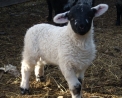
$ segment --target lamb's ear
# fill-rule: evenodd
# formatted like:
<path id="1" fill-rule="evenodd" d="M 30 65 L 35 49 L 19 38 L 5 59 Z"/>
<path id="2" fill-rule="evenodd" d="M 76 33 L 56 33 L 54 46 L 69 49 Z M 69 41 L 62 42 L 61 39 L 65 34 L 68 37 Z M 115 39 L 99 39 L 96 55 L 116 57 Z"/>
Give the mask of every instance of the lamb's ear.
<path id="1" fill-rule="evenodd" d="M 108 9 L 108 5 L 106 4 L 100 4 L 96 6 L 91 8 L 91 9 L 96 10 L 95 13 L 95 17 L 97 17 L 105 13 Z"/>
<path id="2" fill-rule="evenodd" d="M 58 14 L 53 18 L 53 21 L 56 23 L 62 24 L 63 23 L 67 23 L 68 21 L 68 15 L 69 11 L 64 13 Z"/>

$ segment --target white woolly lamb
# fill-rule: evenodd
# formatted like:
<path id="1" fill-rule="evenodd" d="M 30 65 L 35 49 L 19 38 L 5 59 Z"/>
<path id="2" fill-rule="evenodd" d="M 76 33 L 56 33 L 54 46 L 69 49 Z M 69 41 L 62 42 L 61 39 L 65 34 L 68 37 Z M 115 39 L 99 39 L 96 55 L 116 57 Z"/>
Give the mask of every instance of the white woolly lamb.
<path id="1" fill-rule="evenodd" d="M 64 23 L 68 22 L 68 25 L 63 27 L 54 26 L 49 24 L 39 24 L 35 25 L 28 30 L 25 36 L 24 41 L 24 48 L 22 56 L 23 56 L 22 61 L 21 71 L 22 77 L 21 86 L 20 84 L 22 94 L 25 94 L 29 92 L 29 79 L 31 72 L 34 68 L 35 66 L 35 74 L 38 81 L 39 77 L 43 78 L 44 72 L 44 65 L 47 64 L 59 65 L 59 67 L 66 80 L 68 83 L 72 98 L 81 98 L 82 94 L 81 93 L 81 87 L 82 81 L 84 77 L 84 73 L 95 57 L 96 49 L 95 50 L 95 45 L 93 39 L 93 18 L 101 15 L 105 12 L 107 11 L 108 7 L 106 4 L 100 4 L 96 6 L 91 8 L 87 5 L 78 4 L 71 8 L 71 10 L 67 12 L 59 14 L 58 15 L 54 17 L 54 22 L 59 23 Z"/>

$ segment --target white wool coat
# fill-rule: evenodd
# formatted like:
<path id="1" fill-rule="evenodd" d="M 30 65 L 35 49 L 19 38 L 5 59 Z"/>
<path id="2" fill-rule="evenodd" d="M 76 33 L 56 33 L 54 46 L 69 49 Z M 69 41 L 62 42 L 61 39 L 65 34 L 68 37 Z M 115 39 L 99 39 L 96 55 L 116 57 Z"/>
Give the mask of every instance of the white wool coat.
<path id="1" fill-rule="evenodd" d="M 59 67 L 63 67 L 64 65 L 64 71 L 66 67 L 67 68 L 73 68 L 74 71 L 77 72 L 86 70 L 89 65 L 90 65 L 92 61 L 95 57 L 95 53 L 96 51 L 94 42 L 93 37 L 93 26 L 91 26 L 91 28 L 89 32 L 87 34 L 83 35 L 79 35 L 75 33 L 74 32 L 71 27 L 70 22 L 69 22 L 67 26 L 61 27 L 55 26 L 48 24 L 39 24 L 35 25 L 28 30 L 25 36 L 24 40 L 24 44 L 23 59 L 29 61 L 31 61 L 28 59 L 33 59 L 31 60 L 32 62 L 30 63 L 34 63 L 39 59 L 48 64 L 57 65 L 59 65 Z"/>

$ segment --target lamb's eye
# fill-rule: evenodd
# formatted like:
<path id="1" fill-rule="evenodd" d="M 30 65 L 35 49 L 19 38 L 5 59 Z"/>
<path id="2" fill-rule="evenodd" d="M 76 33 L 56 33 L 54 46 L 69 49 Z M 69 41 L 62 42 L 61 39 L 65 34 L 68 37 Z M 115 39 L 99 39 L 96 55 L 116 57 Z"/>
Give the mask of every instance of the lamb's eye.
<path id="1" fill-rule="evenodd" d="M 89 21 L 90 20 L 86 19 L 86 22 L 89 23 Z"/>
<path id="2" fill-rule="evenodd" d="M 77 25 L 77 21 L 75 19 L 75 25 Z"/>

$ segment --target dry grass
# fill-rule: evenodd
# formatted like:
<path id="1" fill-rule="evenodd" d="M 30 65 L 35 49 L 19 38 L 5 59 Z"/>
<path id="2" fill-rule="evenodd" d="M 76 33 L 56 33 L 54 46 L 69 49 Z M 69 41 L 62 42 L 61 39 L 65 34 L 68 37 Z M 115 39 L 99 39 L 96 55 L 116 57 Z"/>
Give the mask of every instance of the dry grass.
<path id="1" fill-rule="evenodd" d="M 83 92 L 84 98 L 122 98 L 122 40 L 122 26 L 117 27 L 113 24 L 115 24 L 116 12 L 114 4 L 115 0 L 96 0 L 96 4 L 103 3 L 103 2 L 109 4 L 109 9 L 107 13 L 100 17 L 95 19 L 94 21 L 95 29 L 95 40 L 97 47 L 98 53 L 97 51 L 97 56 L 93 63 L 92 64 L 86 72 L 85 77 L 83 88 Z M 23 45 L 23 38 L 25 33 L 27 29 L 28 28 L 33 25 L 39 23 L 46 22 L 47 10 L 47 6 L 45 0 L 30 0 L 32 1 L 21 4 L 11 6 L 2 8 L 0 8 L 0 32 L 4 32 L 6 34 L 0 35 L 0 67 L 10 63 L 11 64 L 15 65 L 20 70 L 21 53 Z M 0 75 L 3 77 L 0 77 L 0 98 L 57 98 L 58 96 L 62 96 L 65 98 L 71 98 L 68 88 L 67 82 L 65 80 L 58 68 L 54 66 L 46 66 L 45 68 L 45 72 L 46 82 L 42 83 L 36 82 L 35 79 L 34 75 L 32 74 L 30 81 L 30 83 L 31 95 L 23 95 L 25 96 L 20 95 L 19 87 L 21 78 L 20 77 L 16 78 L 13 76 L 9 74 L 5 74 L 1 75 L 2 73 L 1 71 Z"/>

